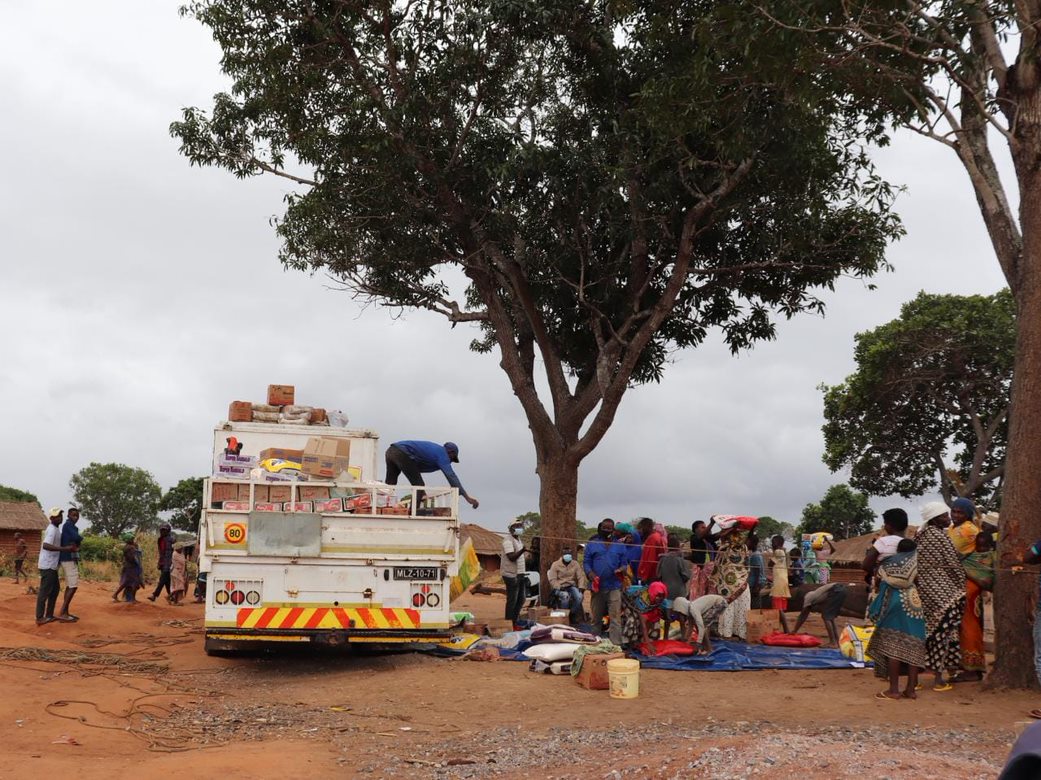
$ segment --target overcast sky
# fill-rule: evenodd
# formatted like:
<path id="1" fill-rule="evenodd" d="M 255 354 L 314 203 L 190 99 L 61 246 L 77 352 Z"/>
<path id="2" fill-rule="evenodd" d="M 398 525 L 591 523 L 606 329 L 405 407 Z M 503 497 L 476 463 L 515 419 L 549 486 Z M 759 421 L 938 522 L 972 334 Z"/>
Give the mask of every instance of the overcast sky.
<path id="1" fill-rule="evenodd" d="M 190 168 L 166 130 L 182 106 L 210 107 L 212 95 L 227 86 L 218 69 L 219 50 L 200 24 L 177 16 L 178 2 L 127 0 L 61 4 L 18 0 L 6 3 L 0 34 L 0 143 L 5 159 L 0 199 L 2 253 L 0 383 L 4 391 L 1 483 L 32 491 L 46 507 L 70 502 L 69 476 L 92 461 L 124 463 L 149 469 L 163 488 L 208 470 L 213 424 L 225 418 L 230 400 L 262 400 L 269 383 L 296 384 L 298 402 L 345 410 L 354 425 L 378 429 L 384 445 L 403 438 L 453 439 L 461 445 L 459 475 L 482 506 L 462 509 L 464 520 L 503 530 L 511 517 L 539 507 L 533 448 L 525 419 L 494 356 L 477 356 L 466 349 L 475 332 L 420 312 L 396 320 L 384 310 L 361 308 L 346 294 L 328 289 L 321 279 L 281 269 L 270 218 L 281 213 L 288 182 L 271 178 L 240 181 L 222 170 Z M 877 290 L 849 280 L 828 297 L 826 318 L 807 315 L 780 326 L 777 339 L 733 359 L 716 334 L 703 348 L 677 354 L 662 384 L 637 388 L 625 397 L 611 432 L 581 467 L 579 513 L 584 522 L 644 515 L 682 525 L 715 512 L 766 515 L 797 523 L 803 506 L 845 478 L 823 466 L 821 383 L 836 384 L 852 371 L 853 335 L 897 317 L 900 305 L 920 292 L 990 294 L 1004 286 L 966 177 L 948 148 L 908 134 L 876 156 L 883 176 L 907 189 L 898 202 L 908 235 L 888 252 L 895 271 L 876 278 Z M 874 509 L 922 503 L 874 498 Z"/>

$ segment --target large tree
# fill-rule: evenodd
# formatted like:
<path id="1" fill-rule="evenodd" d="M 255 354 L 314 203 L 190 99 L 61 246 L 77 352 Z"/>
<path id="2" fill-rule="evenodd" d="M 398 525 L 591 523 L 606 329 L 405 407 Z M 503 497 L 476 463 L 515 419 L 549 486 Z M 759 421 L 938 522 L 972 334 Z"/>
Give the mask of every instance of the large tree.
<path id="1" fill-rule="evenodd" d="M 540 0 L 432 2 L 349 2 L 345 0 L 198 0 L 186 10 L 214 33 L 232 90 L 216 96 L 210 111 L 188 108 L 171 129 L 192 164 L 221 166 L 241 177 L 274 173 L 295 183 L 277 227 L 285 266 L 330 275 L 361 297 L 394 308 L 425 308 L 482 329 L 472 348 L 495 352 L 528 421 L 534 443 L 547 562 L 574 531 L 579 465 L 605 436 L 628 387 L 661 377 L 670 350 L 698 345 L 716 329 L 735 352 L 774 335 L 774 317 L 823 308 L 816 294 L 842 276 L 868 277 L 882 266 L 885 245 L 900 229 L 889 209 L 890 189 L 873 175 L 862 143 L 885 130 L 872 102 L 848 97 L 827 75 L 801 66 L 800 36 L 749 12 L 748 3 L 713 0 L 634 2 Z"/>
<path id="2" fill-rule="evenodd" d="M 147 470 L 116 463 L 99 464 L 93 462 L 70 477 L 70 485 L 76 502 L 84 519 L 89 520 L 91 532 L 117 536 L 128 530 L 153 530 L 158 522 L 157 512 L 162 490 Z"/>
<path id="3" fill-rule="evenodd" d="M 988 498 L 1004 472 L 1009 398 L 1015 347 L 1015 307 L 1010 293 L 1006 290 L 991 296 L 937 295 L 922 293 L 902 307 L 899 318 L 856 336 L 855 358 L 858 369 L 841 384 L 824 388 L 824 461 L 833 472 L 849 467 L 851 486 L 876 496 L 898 494 L 908 499 L 939 489 L 948 503 L 956 496 Z"/>
<path id="4" fill-rule="evenodd" d="M 868 503 L 868 497 L 865 493 L 854 491 L 846 483 L 830 486 L 819 503 L 808 503 L 803 510 L 801 523 L 796 529 L 796 535 L 819 532 L 829 532 L 837 539 L 848 539 L 870 532 L 875 520 L 875 516 Z"/>
<path id="5" fill-rule="evenodd" d="M 966 171 L 997 258 L 1017 307 L 1017 333 L 1005 473 L 1002 488 L 1001 540 L 995 598 L 997 659 L 992 683 L 1016 687 L 1037 687 L 1030 625 L 1022 619 L 1023 605 L 1033 600 L 1034 585 L 1010 571 L 1020 553 L 1041 535 L 1041 398 L 1041 2 L 1032 0 L 776 0 L 769 4 L 756 4 L 758 14 L 790 32 L 801 30 L 818 50 L 815 67 L 835 78 L 845 78 L 851 89 L 871 102 L 884 101 L 895 122 L 950 148 Z M 998 161 L 1007 155 L 1012 161 L 1012 177 L 1001 178 Z"/>
<path id="6" fill-rule="evenodd" d="M 159 510 L 170 512 L 170 522 L 174 529 L 195 533 L 199 531 L 203 497 L 203 478 L 190 478 L 183 478 L 174 486 L 163 494 L 159 504 Z"/>
<path id="7" fill-rule="evenodd" d="M 792 524 L 777 520 L 770 516 L 763 516 L 758 518 L 758 524 L 754 532 L 762 539 L 769 539 L 776 535 L 781 535 L 788 541 L 796 541 L 796 529 Z"/>

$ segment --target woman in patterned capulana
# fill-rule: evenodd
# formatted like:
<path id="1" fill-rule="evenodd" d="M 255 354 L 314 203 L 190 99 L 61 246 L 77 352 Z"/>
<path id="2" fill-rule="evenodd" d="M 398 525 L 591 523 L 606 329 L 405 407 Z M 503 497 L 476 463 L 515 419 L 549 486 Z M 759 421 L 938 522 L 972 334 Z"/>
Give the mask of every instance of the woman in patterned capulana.
<path id="1" fill-rule="evenodd" d="M 945 674 L 955 674 L 961 667 L 960 633 L 966 599 L 966 576 L 960 558 L 945 530 L 950 523 L 948 507 L 943 502 L 931 502 L 923 507 L 921 512 L 924 523 L 917 533 L 918 571 L 917 586 L 925 612 L 927 667 L 935 674 L 934 691 L 949 691 L 953 687 L 945 678 Z"/>
<path id="2" fill-rule="evenodd" d="M 866 651 L 874 661 L 875 676 L 889 680 L 889 688 L 875 695 L 878 699 L 916 698 L 915 690 L 919 671 L 926 664 L 925 626 L 923 606 L 914 582 L 918 573 L 915 543 L 907 538 L 898 542 L 895 552 L 884 557 L 878 565 L 878 593 L 868 609 L 868 616 L 876 625 Z M 908 680 L 902 693 L 899 687 L 900 677 L 906 675 Z"/>
<path id="3" fill-rule="evenodd" d="M 735 524 L 721 531 L 718 547 L 717 560 L 712 576 L 712 581 L 715 593 L 725 597 L 738 593 L 736 599 L 728 605 L 719 619 L 718 628 L 720 636 L 726 640 L 735 636 L 744 642 L 747 632 L 747 614 L 751 606 L 751 595 L 747 587 L 749 572 L 748 564 L 747 533 Z"/>

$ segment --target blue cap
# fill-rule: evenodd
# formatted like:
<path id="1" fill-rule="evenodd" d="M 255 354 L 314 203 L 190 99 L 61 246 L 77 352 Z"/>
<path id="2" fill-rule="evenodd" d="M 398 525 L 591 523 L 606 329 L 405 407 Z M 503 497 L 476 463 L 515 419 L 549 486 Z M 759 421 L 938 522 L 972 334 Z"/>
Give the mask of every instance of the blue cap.
<path id="1" fill-rule="evenodd" d="M 443 446 L 447 452 L 451 461 L 457 463 L 459 462 L 458 453 L 459 455 L 459 449 L 457 444 L 453 442 L 445 442 Z"/>

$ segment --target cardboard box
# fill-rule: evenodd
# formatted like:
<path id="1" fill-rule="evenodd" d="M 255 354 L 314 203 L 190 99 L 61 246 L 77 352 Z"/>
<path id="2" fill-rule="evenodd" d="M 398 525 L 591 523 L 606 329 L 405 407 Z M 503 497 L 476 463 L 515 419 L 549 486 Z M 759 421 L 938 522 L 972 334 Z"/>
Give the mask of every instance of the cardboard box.
<path id="1" fill-rule="evenodd" d="M 295 387 L 291 385 L 268 385 L 267 404 L 277 406 L 293 405 L 295 402 Z"/>
<path id="2" fill-rule="evenodd" d="M 232 401 L 229 407 L 228 421 L 233 422 L 251 422 L 253 418 L 253 410 L 251 402 L 239 401 Z"/>
<path id="3" fill-rule="evenodd" d="M 366 514 L 371 512 L 371 495 L 365 492 L 364 494 L 353 496 L 349 498 L 345 498 L 343 502 L 346 511 Z"/>
<path id="4" fill-rule="evenodd" d="M 250 509 L 250 505 L 248 501 L 243 502 L 241 501 L 225 501 L 221 503 L 221 510 L 240 511 L 248 512 Z"/>
<path id="5" fill-rule="evenodd" d="M 594 690 L 606 690 L 610 688 L 607 667 L 607 661 L 625 658 L 624 653 L 611 653 L 609 654 L 590 654 L 583 657 L 581 670 L 575 678 L 576 683 L 587 689 Z"/>
<path id="6" fill-rule="evenodd" d="M 758 644 L 762 637 L 772 632 L 781 630 L 779 619 L 776 610 L 761 610 L 755 609 L 748 612 L 746 620 L 746 641 L 751 644 Z M 797 616 L 791 615 L 793 625 Z"/>
<path id="7" fill-rule="evenodd" d="M 253 499 L 254 503 L 267 503 L 271 501 L 270 494 L 270 487 L 267 485 L 254 485 Z"/>
<path id="8" fill-rule="evenodd" d="M 243 501 L 250 501 L 250 485 L 246 483 L 237 485 L 237 491 L 234 500 Z"/>
<path id="9" fill-rule="evenodd" d="M 297 496 L 302 500 L 326 500 L 330 498 L 329 486 L 305 486 L 297 488 Z"/>
<path id="10" fill-rule="evenodd" d="M 290 512 L 313 512 L 313 506 L 312 502 L 299 502 L 291 503 L 287 502 L 283 504 L 283 511 Z"/>
<path id="11" fill-rule="evenodd" d="M 388 506 L 386 507 L 378 507 L 378 514 L 383 515 L 397 515 L 408 516 L 410 511 L 408 506 Z"/>
<path id="12" fill-rule="evenodd" d="M 285 460 L 300 463 L 303 457 L 303 450 L 299 449 L 279 448 L 268 448 L 261 451 L 259 455 L 259 460 L 276 459 Z"/>
<path id="13" fill-rule="evenodd" d="M 275 503 L 282 503 L 290 501 L 291 497 L 291 487 L 288 485 L 270 485 L 269 490 L 268 501 Z"/>
<path id="14" fill-rule="evenodd" d="M 252 456 L 230 454 L 222 451 L 218 459 L 218 466 L 227 467 L 251 469 L 257 466 L 257 459 Z"/>
<path id="15" fill-rule="evenodd" d="M 314 501 L 314 511 L 320 513 L 340 513 L 344 511 L 342 499 L 338 498 L 321 501 Z"/>
<path id="16" fill-rule="evenodd" d="M 309 439 L 304 449 L 302 463 L 302 471 L 312 476 L 330 479 L 334 478 L 342 471 L 348 468 L 349 463 L 350 445 L 350 440 L 327 437 L 317 437 Z"/>
<path id="17" fill-rule="evenodd" d="M 315 408 L 311 410 L 309 417 L 309 422 L 312 424 L 320 424 L 327 423 L 328 421 L 326 410 L 321 408 Z"/>
<path id="18" fill-rule="evenodd" d="M 215 502 L 232 501 L 238 500 L 238 490 L 241 486 L 237 484 L 231 484 L 224 482 L 211 482 L 211 501 Z"/>
<path id="19" fill-rule="evenodd" d="M 546 618 L 547 622 L 552 625 L 570 625 L 570 614 L 568 610 L 552 610 Z"/>
<path id="20" fill-rule="evenodd" d="M 271 512 L 282 511 L 282 503 L 254 503 L 254 511 L 261 512 Z"/>
<path id="21" fill-rule="evenodd" d="M 549 608 L 544 606 L 528 607 L 525 613 L 525 619 L 532 622 L 547 624 L 547 619 L 550 612 Z"/>

